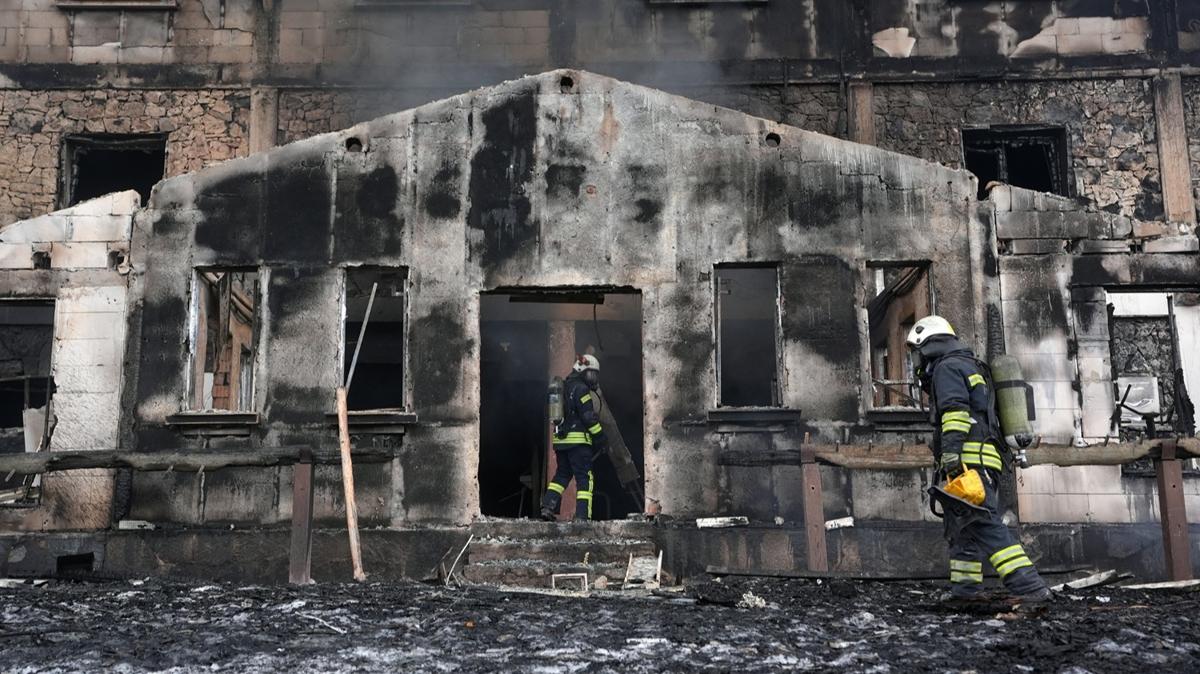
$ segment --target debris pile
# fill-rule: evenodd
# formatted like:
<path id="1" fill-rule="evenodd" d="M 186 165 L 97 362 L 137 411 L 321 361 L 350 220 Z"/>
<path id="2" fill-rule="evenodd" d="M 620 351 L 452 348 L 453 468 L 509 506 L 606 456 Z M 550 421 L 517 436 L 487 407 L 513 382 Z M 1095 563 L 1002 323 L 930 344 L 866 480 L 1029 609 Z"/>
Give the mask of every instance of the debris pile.
<path id="1" fill-rule="evenodd" d="M 163 581 L 25 585 L 0 587 L 0 636 L 8 672 L 125 670 L 341 671 L 350 670 L 429 671 L 575 671 L 611 668 L 622 671 L 796 670 L 935 671 L 1130 671 L 1151 666 L 1155 672 L 1200 672 L 1200 593 L 1189 588 L 1138 590 L 1114 588 L 1067 590 L 1049 605 L 1031 612 L 999 600 L 964 608 L 939 604 L 937 584 L 725 578 L 688 587 L 685 596 L 600 593 L 583 598 L 407 584 L 284 586 L 188 585 Z"/>

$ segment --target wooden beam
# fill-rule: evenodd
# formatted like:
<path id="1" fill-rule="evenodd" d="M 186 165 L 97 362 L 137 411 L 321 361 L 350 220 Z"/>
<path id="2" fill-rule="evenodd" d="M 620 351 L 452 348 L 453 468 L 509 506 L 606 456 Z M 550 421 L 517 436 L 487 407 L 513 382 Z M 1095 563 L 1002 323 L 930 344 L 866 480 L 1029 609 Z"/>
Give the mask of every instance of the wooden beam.
<path id="1" fill-rule="evenodd" d="M 293 584 L 308 584 L 312 582 L 311 570 L 313 504 L 313 465 L 311 461 L 302 460 L 293 466 L 292 524 L 289 557 L 289 582 Z"/>
<path id="2" fill-rule="evenodd" d="M 300 459 L 302 452 L 311 450 L 314 464 L 340 464 L 340 451 L 336 449 L 312 449 L 296 446 L 281 447 L 252 447 L 233 449 L 175 449 L 160 451 L 87 450 L 77 451 L 56 451 L 28 453 L 0 454 L 0 474 L 11 472 L 31 474 L 82 469 L 113 468 L 129 468 L 140 471 L 172 471 L 186 472 L 207 471 L 232 467 L 269 467 L 296 464 Z M 355 449 L 353 456 L 356 461 L 371 463 L 387 462 L 395 457 L 395 449 L 368 448 Z"/>
<path id="3" fill-rule="evenodd" d="M 924 445 L 817 445 L 812 447 L 818 463 L 852 469 L 899 470 L 931 467 L 933 463 L 931 448 Z M 1080 465 L 1118 465 L 1142 458 L 1158 456 L 1162 440 L 1076 447 L 1069 445 L 1044 445 L 1027 451 L 1031 465 L 1075 466 Z M 728 466 L 755 467 L 781 465 L 800 465 L 800 450 L 727 450 L 719 453 L 718 464 Z M 1182 438 L 1177 441 L 1177 455 L 1183 458 L 1200 458 L 1200 438 Z"/>
<path id="4" fill-rule="evenodd" d="M 807 567 L 811 572 L 828 572 L 828 559 L 822 487 L 819 468 L 814 453 L 808 449 L 811 445 L 801 450 L 801 461 L 803 500 L 803 511 L 805 523 L 805 532 Z"/>
<path id="5" fill-rule="evenodd" d="M 873 100 L 873 86 L 871 82 L 851 82 L 848 88 L 848 135 L 850 140 L 859 143 L 871 145 L 876 145 L 876 135 Z"/>
<path id="6" fill-rule="evenodd" d="M 1158 142 L 1158 149 L 1165 214 L 1167 221 L 1196 223 L 1196 216 L 1189 160 L 1189 147 L 1185 123 L 1182 87 L 1180 74 L 1166 74 L 1154 78 L 1153 83 Z"/>
<path id="7" fill-rule="evenodd" d="M 1180 581 L 1193 579 L 1188 526 L 1183 488 L 1182 463 L 1176 455 L 1176 441 L 1168 440 L 1163 445 L 1161 456 L 1155 460 L 1158 493 L 1165 559 L 1169 576 L 1172 581 Z"/>

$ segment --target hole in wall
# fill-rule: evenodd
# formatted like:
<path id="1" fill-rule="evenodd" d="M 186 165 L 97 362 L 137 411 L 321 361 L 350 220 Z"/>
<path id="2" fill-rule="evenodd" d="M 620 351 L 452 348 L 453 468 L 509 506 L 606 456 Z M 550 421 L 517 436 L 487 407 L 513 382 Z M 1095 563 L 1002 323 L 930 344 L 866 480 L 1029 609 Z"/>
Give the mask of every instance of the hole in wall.
<path id="1" fill-rule="evenodd" d="M 59 202 L 60 207 L 66 207 L 110 193 L 132 189 L 138 191 L 142 204 L 148 203 L 152 187 L 165 176 L 166 136 L 158 134 L 138 135 L 96 134 L 65 137 L 63 142 Z"/>
<path id="2" fill-rule="evenodd" d="M 765 139 L 765 144 L 769 147 L 778 147 L 781 142 L 781 138 L 779 134 L 772 132 L 766 134 Z"/>
<path id="3" fill-rule="evenodd" d="M 350 137 L 345 142 L 345 147 L 346 151 L 354 153 L 363 152 L 364 147 L 362 141 L 356 137 Z"/>
<path id="4" fill-rule="evenodd" d="M 33 268 L 41 270 L 51 268 L 51 260 L 49 251 L 33 251 L 32 258 Z"/>
<path id="5" fill-rule="evenodd" d="M 56 576 L 83 576 L 92 574 L 94 570 L 95 554 L 91 552 L 86 553 L 67 555 L 61 555 L 56 557 Z"/>
<path id="6" fill-rule="evenodd" d="M 559 84 L 561 93 L 570 93 L 574 88 L 575 82 L 572 76 L 563 76 L 560 80 Z"/>

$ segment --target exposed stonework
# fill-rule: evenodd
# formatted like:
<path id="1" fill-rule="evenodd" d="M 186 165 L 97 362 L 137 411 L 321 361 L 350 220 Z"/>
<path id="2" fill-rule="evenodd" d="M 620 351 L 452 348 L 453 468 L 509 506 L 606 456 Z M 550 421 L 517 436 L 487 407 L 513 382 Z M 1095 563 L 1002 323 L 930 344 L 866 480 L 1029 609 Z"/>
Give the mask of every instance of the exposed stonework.
<path id="1" fill-rule="evenodd" d="M 0 93 L 0 155 L 5 157 L 0 169 L 0 225 L 54 210 L 60 170 L 60 148 L 63 137 L 70 134 L 165 134 L 167 139 L 167 176 L 193 171 L 213 163 L 245 154 L 248 146 L 249 92 L 229 89 L 185 90 L 113 90 L 28 91 L 6 90 Z"/>
<path id="2" fill-rule="evenodd" d="M 1200 213 L 1200 78 L 1183 78 L 1182 81 L 1187 133 L 1189 144 L 1189 155 L 1192 168 L 1192 175 L 1193 189 L 1196 199 L 1198 213 Z"/>
<path id="3" fill-rule="evenodd" d="M 1149 79 L 1065 80 L 1061 81 L 876 85 L 875 97 L 877 134 L 880 146 L 957 167 L 963 162 L 962 129 L 1001 125 L 1061 125 L 1068 130 L 1068 147 L 1076 192 L 1102 209 L 1145 220 L 1162 218 L 1162 208 L 1152 88 Z"/>

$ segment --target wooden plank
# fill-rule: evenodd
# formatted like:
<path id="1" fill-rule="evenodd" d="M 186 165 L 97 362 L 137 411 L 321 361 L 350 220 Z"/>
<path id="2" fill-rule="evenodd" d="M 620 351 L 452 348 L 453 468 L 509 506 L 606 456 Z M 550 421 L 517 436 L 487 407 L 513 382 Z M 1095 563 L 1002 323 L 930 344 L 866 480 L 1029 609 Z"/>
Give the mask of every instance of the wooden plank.
<path id="1" fill-rule="evenodd" d="M 811 450 L 802 448 L 802 465 L 803 512 L 805 523 L 805 532 L 807 567 L 809 571 L 824 572 L 828 571 L 828 558 L 822 488 L 819 467 Z"/>
<path id="2" fill-rule="evenodd" d="M 313 462 L 303 460 L 293 466 L 292 525 L 289 558 L 289 582 L 293 584 L 308 584 L 312 582 L 311 569 L 313 504 Z"/>
<path id="3" fill-rule="evenodd" d="M 848 135 L 850 140 L 859 143 L 871 145 L 876 145 L 876 136 L 873 97 L 873 85 L 869 82 L 850 82 L 848 93 Z"/>
<path id="4" fill-rule="evenodd" d="M 359 536 L 349 431 L 348 427 L 347 392 L 346 387 L 337 387 L 336 392 L 336 401 L 339 425 L 339 440 L 341 459 L 341 468 L 345 499 L 346 516 L 353 573 L 354 580 L 361 582 L 367 578 L 363 569 Z"/>
<path id="5" fill-rule="evenodd" d="M 5 454 L 0 454 L 0 473 L 16 472 L 26 474 L 100 468 L 129 468 L 140 471 L 170 471 L 187 472 L 208 471 L 232 467 L 270 467 L 296 464 L 303 451 L 311 451 L 314 464 L 332 465 L 341 462 L 340 449 L 314 449 L 298 446 L 279 447 L 251 447 L 232 449 L 174 449 L 157 451 L 90 450 Z M 395 449 L 361 448 L 353 451 L 354 459 L 361 462 L 376 463 L 389 461 L 395 457 Z"/>
<path id="6" fill-rule="evenodd" d="M 1157 76 L 1153 82 L 1161 181 L 1166 219 L 1175 222 L 1196 223 L 1196 216 L 1189 161 L 1189 148 L 1185 122 L 1182 87 L 1180 75 L 1176 73 Z"/>

